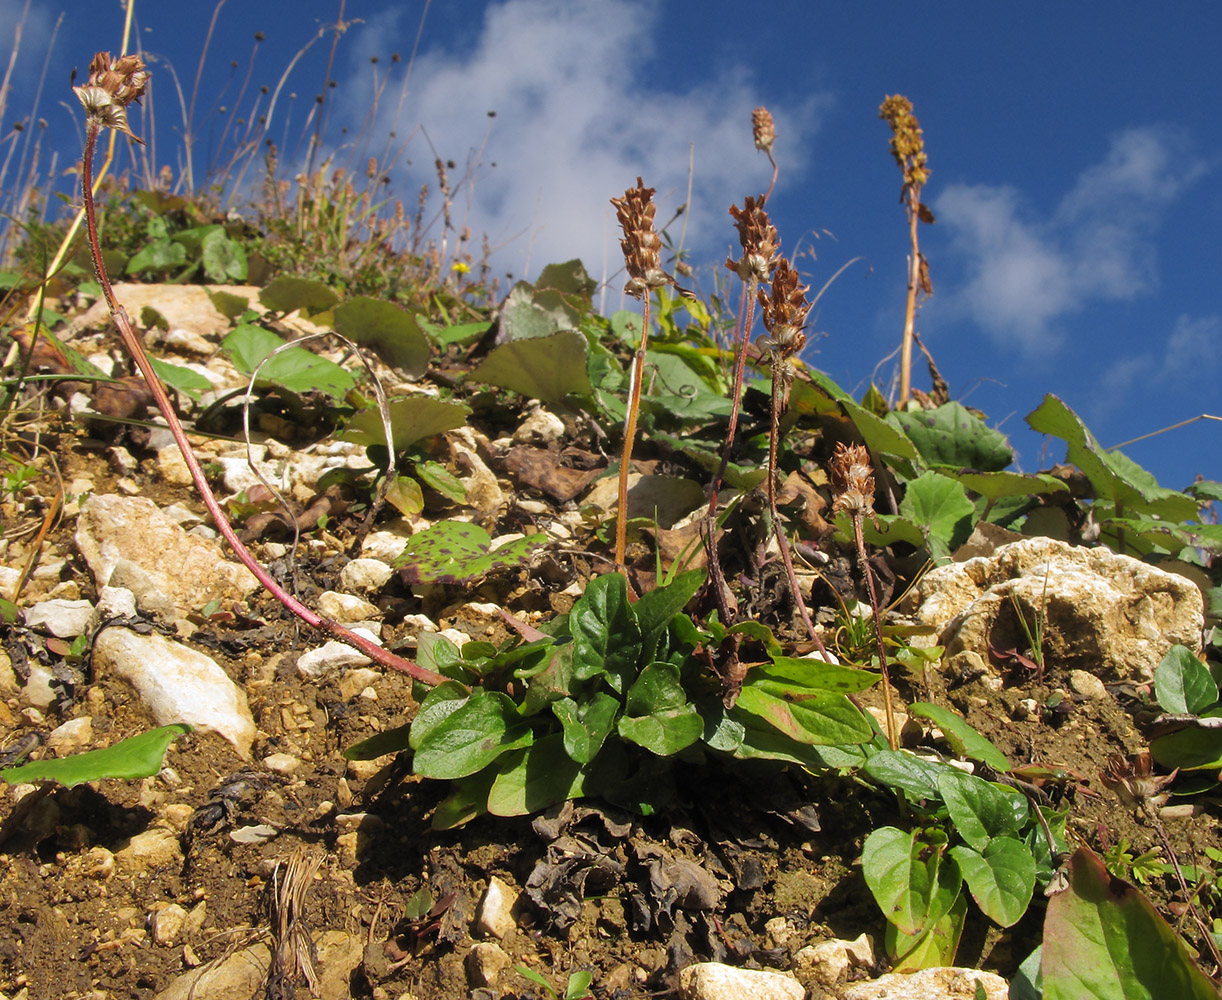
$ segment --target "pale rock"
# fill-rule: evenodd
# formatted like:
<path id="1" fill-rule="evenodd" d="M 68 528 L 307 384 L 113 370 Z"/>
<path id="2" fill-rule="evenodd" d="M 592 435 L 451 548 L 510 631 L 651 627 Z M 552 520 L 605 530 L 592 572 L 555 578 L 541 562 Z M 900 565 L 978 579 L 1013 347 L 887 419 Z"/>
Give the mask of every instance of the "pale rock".
<path id="1" fill-rule="evenodd" d="M 315 936 L 315 945 L 317 956 L 317 969 L 319 973 L 319 1000 L 351 1000 L 351 976 L 364 958 L 364 944 L 359 936 L 340 930 L 327 930 Z"/>
<path id="2" fill-rule="evenodd" d="M 845 989 L 840 1000 L 975 1000 L 977 982 L 984 988 L 986 1000 L 1007 1000 L 1009 993 L 1007 981 L 994 973 L 962 968 L 939 967 L 926 969 L 910 974 L 890 973 L 870 982 L 855 984 Z"/>
<path id="3" fill-rule="evenodd" d="M 631 473 L 628 478 L 628 517 L 655 519 L 661 527 L 670 529 L 685 516 L 702 507 L 708 507 L 703 485 L 693 480 L 671 476 Z M 611 476 L 597 481 L 582 502 L 599 507 L 609 512 L 618 508 L 618 485 L 616 477 Z"/>
<path id="4" fill-rule="evenodd" d="M 362 543 L 361 550 L 361 557 L 375 559 L 389 565 L 401 554 L 413 532 L 411 526 L 405 521 L 401 520 L 389 529 L 372 531 L 366 537 Z"/>
<path id="5" fill-rule="evenodd" d="M 380 610 L 364 599 L 349 594 L 327 591 L 319 595 L 317 605 L 319 613 L 332 620 L 342 624 L 365 621 L 381 617 Z"/>
<path id="6" fill-rule="evenodd" d="M 23 690 L 25 701 L 30 705 L 40 709 L 49 707 L 55 701 L 57 696 L 52 686 L 54 676 L 50 668 L 45 665 L 31 662 L 28 667 L 28 678 Z"/>
<path id="7" fill-rule="evenodd" d="M 263 312 L 258 296 L 260 290 L 257 286 L 225 285 L 155 284 L 128 282 L 117 282 L 113 289 L 130 316 L 138 316 L 146 306 L 157 310 L 166 320 L 170 330 L 182 329 L 206 338 L 217 338 L 218 332 L 228 329 L 229 321 L 215 307 L 207 292 L 224 291 L 247 299 L 253 309 Z M 111 322 L 105 301 L 100 299 L 69 325 L 72 331 L 108 329 Z"/>
<path id="8" fill-rule="evenodd" d="M 88 715 L 65 722 L 52 731 L 46 738 L 46 746 L 60 756 L 65 756 L 90 745 L 93 735 L 92 720 Z"/>
<path id="9" fill-rule="evenodd" d="M 201 523 L 205 518 L 184 503 L 176 503 L 166 507 L 162 512 L 180 525 L 186 527 Z"/>
<path id="10" fill-rule="evenodd" d="M 289 488 L 287 471 L 280 462 L 259 461 L 252 445 L 252 455 L 253 463 L 244 455 L 240 457 L 232 456 L 218 457 L 216 460 L 222 468 L 223 482 L 225 489 L 234 494 L 248 492 L 257 486 L 263 485 L 260 475 L 277 490 L 283 491 Z"/>
<path id="11" fill-rule="evenodd" d="M 803 1000 L 806 990 L 794 977 L 775 972 L 741 969 L 718 963 L 706 962 L 687 966 L 679 972 L 679 989 L 682 1000 L 788 1000 Z"/>
<path id="12" fill-rule="evenodd" d="M 149 919 L 150 930 L 154 944 L 165 947 L 173 946 L 179 938 L 184 926 L 187 916 L 187 912 L 180 904 L 174 903 L 152 913 Z"/>
<path id="13" fill-rule="evenodd" d="M 139 611 L 147 615 L 172 620 L 178 618 L 180 612 L 172 600 L 159 589 L 157 581 L 144 567 L 128 559 L 120 558 L 116 562 L 109 578 L 109 588 L 123 590 L 132 594 Z"/>
<path id="14" fill-rule="evenodd" d="M 163 448 L 156 453 L 156 465 L 160 476 L 168 485 L 189 486 L 194 483 L 188 466 L 177 444 L 169 447 Z"/>
<path id="15" fill-rule="evenodd" d="M 450 447 L 455 463 L 460 469 L 465 470 L 467 474 L 459 477 L 466 491 L 466 503 L 482 514 L 488 514 L 504 506 L 505 498 L 495 475 L 473 449 L 457 441 L 450 441 Z"/>
<path id="16" fill-rule="evenodd" d="M 565 426 L 560 417 L 541 407 L 532 410 L 515 431 L 512 437 L 513 443 L 546 446 L 559 440 L 565 434 Z"/>
<path id="17" fill-rule="evenodd" d="M 286 753 L 274 753 L 263 758 L 263 763 L 266 768 L 274 772 L 288 775 L 300 768 L 302 762 L 299 757 Z"/>
<path id="18" fill-rule="evenodd" d="M 380 680 L 382 675 L 376 670 L 366 667 L 359 667 L 349 671 L 346 671 L 340 681 L 339 687 L 341 698 L 346 702 L 350 701 L 359 696 Z"/>
<path id="19" fill-rule="evenodd" d="M 11 601 L 15 599 L 16 587 L 21 575 L 21 571 L 18 568 L 6 567 L 0 567 L 0 597 Z"/>
<path id="20" fill-rule="evenodd" d="M 1084 670 L 1076 669 L 1071 671 L 1069 680 L 1071 688 L 1081 696 L 1090 700 L 1102 700 L 1108 698 L 1108 693 L 1103 682 L 1094 674 Z"/>
<path id="21" fill-rule="evenodd" d="M 87 563 L 99 588 L 110 584 L 117 565 L 123 560 L 138 567 L 149 582 L 182 614 L 198 608 L 215 599 L 243 599 L 260 586 L 254 576 L 243 566 L 227 561 L 219 544 L 191 536 L 147 499 L 142 497 L 127 498 L 114 495 L 92 495 L 82 505 L 76 533 L 76 544 Z"/>
<path id="22" fill-rule="evenodd" d="M 108 461 L 112 470 L 118 474 L 133 474 L 139 467 L 139 461 L 124 447 L 113 447 L 107 450 Z"/>
<path id="23" fill-rule="evenodd" d="M 115 853 L 115 859 L 120 869 L 128 872 L 179 865 L 182 861 L 182 854 L 178 837 L 173 831 L 160 827 L 155 827 L 130 837 L 127 844 Z"/>
<path id="24" fill-rule="evenodd" d="M 874 961 L 873 942 L 863 933 L 853 941 L 833 939 L 800 949 L 794 956 L 793 963 L 795 971 L 805 971 L 824 986 L 830 986 L 838 982 L 851 966 L 872 966 Z"/>
<path id="25" fill-rule="evenodd" d="M 107 880 L 114 874 L 116 867 L 116 857 L 109 849 L 99 846 L 94 846 L 83 856 L 82 871 L 85 877 L 101 881 Z"/>
<path id="26" fill-rule="evenodd" d="M 118 627 L 103 630 L 96 641 L 93 660 L 95 670 L 103 674 L 109 670 L 132 685 L 159 725 L 184 722 L 196 728 L 217 733 L 229 741 L 244 759 L 249 759 L 256 728 L 248 706 L 246 695 L 211 658 L 155 633 L 142 635 Z"/>
<path id="27" fill-rule="evenodd" d="M 19 690 L 19 685 L 13 668 L 11 659 L 8 654 L 0 649 L 0 694 L 13 694 Z"/>
<path id="28" fill-rule="evenodd" d="M 182 974 L 172 981 L 170 985 L 155 996 L 154 1000 L 252 1000 L 263 986 L 271 960 L 271 952 L 265 944 L 258 943 L 242 951 L 228 955 Z"/>
<path id="29" fill-rule="evenodd" d="M 24 622 L 27 627 L 44 631 L 59 638 L 72 638 L 87 632 L 94 607 L 87 601 L 48 600 L 31 605 L 24 612 Z"/>
<path id="30" fill-rule="evenodd" d="M 469 635 L 453 628 L 441 629 L 438 634 L 447 639 L 460 651 L 471 639 Z"/>
<path id="31" fill-rule="evenodd" d="M 499 939 L 503 938 L 517 926 L 512 911 L 518 898 L 511 888 L 500 878 L 492 876 L 478 904 L 475 916 L 476 929 L 479 933 Z"/>
<path id="32" fill-rule="evenodd" d="M 162 811 L 162 819 L 172 827 L 176 832 L 181 833 L 185 831 L 194 811 L 193 807 L 187 803 L 168 803 Z M 163 768 L 162 776 L 164 776 L 167 769 Z"/>
<path id="33" fill-rule="evenodd" d="M 299 675 L 304 679 L 317 680 L 348 667 L 365 666 L 371 662 L 370 658 L 355 648 L 336 640 L 330 640 L 322 646 L 305 652 L 298 657 L 297 668 Z M 380 639 L 366 628 L 359 628 L 352 630 L 380 645 Z"/>
<path id="34" fill-rule="evenodd" d="M 138 613 L 135 595 L 129 590 L 125 588 L 104 586 L 98 590 L 98 602 L 90 627 L 97 627 L 104 620 L 121 617 L 134 618 Z"/>
<path id="35" fill-rule="evenodd" d="M 378 559 L 363 557 L 349 561 L 341 571 L 340 578 L 341 584 L 346 590 L 368 593 L 379 591 L 389 580 L 394 572 L 388 564 Z M 404 546 L 400 542 L 399 549 Z"/>
<path id="36" fill-rule="evenodd" d="M 792 938 L 794 931 L 786 917 L 778 916 L 770 919 L 765 923 L 764 930 L 770 949 L 784 948 Z"/>
<path id="37" fill-rule="evenodd" d="M 501 973 L 511 962 L 509 955 L 497 944 L 489 942 L 479 942 L 472 946 L 466 957 L 466 965 L 469 982 L 475 988 L 485 988 L 494 986 L 499 978 Z"/>
<path id="38" fill-rule="evenodd" d="M 1001 546 L 993 554 L 934 569 L 922 578 L 915 593 L 917 621 L 943 630 L 930 644 L 945 645 L 947 662 L 963 651 L 975 651 L 986 664 L 990 646 L 1003 649 L 1027 645 L 1012 604 L 1016 601 L 1029 626 L 1044 616 L 1044 653 L 1062 667 L 1086 669 L 1102 678 L 1150 682 L 1157 664 L 1172 645 L 1181 644 L 1199 652 L 1204 619 L 1202 593 L 1193 581 L 1104 548 L 1076 547 L 1048 538 L 1032 538 Z"/>

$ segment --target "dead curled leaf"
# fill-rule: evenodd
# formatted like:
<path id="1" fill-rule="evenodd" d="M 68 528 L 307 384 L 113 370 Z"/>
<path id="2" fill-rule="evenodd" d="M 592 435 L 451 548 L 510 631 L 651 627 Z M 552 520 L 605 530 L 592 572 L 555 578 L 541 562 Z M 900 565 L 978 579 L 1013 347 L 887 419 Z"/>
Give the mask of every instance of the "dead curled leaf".
<path id="1" fill-rule="evenodd" d="M 572 500 L 601 474 L 601 468 L 590 468 L 591 463 L 601 464 L 599 457 L 576 449 L 566 449 L 563 453 L 529 446 L 516 446 L 506 455 L 505 464 L 507 471 L 516 478 L 521 486 L 536 489 L 561 502 Z"/>

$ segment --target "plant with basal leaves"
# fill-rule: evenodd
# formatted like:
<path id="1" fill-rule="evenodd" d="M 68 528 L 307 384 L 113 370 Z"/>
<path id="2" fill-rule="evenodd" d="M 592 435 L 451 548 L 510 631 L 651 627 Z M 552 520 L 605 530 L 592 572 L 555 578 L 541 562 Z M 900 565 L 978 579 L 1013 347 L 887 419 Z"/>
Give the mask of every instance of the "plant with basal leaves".
<path id="1" fill-rule="evenodd" d="M 718 625 L 700 629 L 681 611 L 702 584 L 703 573 L 692 570 L 630 602 L 625 577 L 613 573 L 591 580 L 569 614 L 551 622 L 545 631 L 519 625 L 522 638 L 498 647 L 471 641 L 460 650 L 440 635 L 420 635 L 418 661 L 450 679 L 423 695 L 417 715 L 409 725 L 373 737 L 345 752 L 352 760 L 410 749 L 415 774 L 452 783 L 452 790 L 433 816 L 434 827 L 457 827 L 483 813 L 506 816 L 532 813 L 567 799 L 595 796 L 645 815 L 672 798 L 671 763 L 708 754 L 787 761 L 815 770 L 859 764 L 866 758 L 857 745 L 873 740 L 876 731 L 847 696 L 876 682 L 876 673 L 781 655 L 779 645 L 763 627 L 745 622 L 737 634 L 759 643 L 760 662 L 744 668 L 736 700 L 727 699 L 709 664 L 721 650 L 727 631 Z"/>

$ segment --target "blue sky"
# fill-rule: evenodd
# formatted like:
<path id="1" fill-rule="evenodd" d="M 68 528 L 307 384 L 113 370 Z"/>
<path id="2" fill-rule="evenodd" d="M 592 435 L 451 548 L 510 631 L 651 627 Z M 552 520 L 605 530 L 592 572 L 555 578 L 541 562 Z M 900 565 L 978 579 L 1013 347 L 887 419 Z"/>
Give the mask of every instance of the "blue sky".
<path id="1" fill-rule="evenodd" d="M 454 223 L 490 237 L 498 269 L 531 278 L 550 261 L 581 257 L 594 277 L 609 280 L 605 309 L 621 305 L 617 234 L 609 201 L 641 176 L 657 190 L 659 221 L 685 200 L 691 163 L 692 197 L 683 235 L 706 293 L 736 236 L 726 209 L 766 187 L 771 170 L 750 141 L 750 110 L 766 104 L 777 120 L 780 179 L 769 208 L 786 252 L 814 249 L 798 261 L 816 290 L 845 262 L 860 257 L 819 301 L 810 361 L 859 394 L 873 375 L 884 388 L 894 366 L 875 367 L 899 344 L 907 251 L 899 176 L 876 108 L 892 92 L 910 97 L 924 130 L 932 175 L 924 197 L 939 219 L 920 233 L 935 289 L 917 323 L 956 397 L 981 409 L 1011 437 L 1027 472 L 1065 458 L 1021 423 L 1047 392 L 1058 393 L 1108 446 L 1221 407 L 1214 397 L 1222 373 L 1221 200 L 1215 45 L 1222 36 L 1222 6 L 1212 2 L 1012 5 L 945 2 L 915 8 L 893 4 L 776 3 L 756 14 L 724 0 L 643 3 L 623 0 L 435 0 L 425 12 L 424 0 L 348 0 L 344 13 L 351 24 L 335 48 L 324 139 L 344 164 L 393 148 L 395 191 L 411 204 L 421 183 L 433 182 L 431 150 L 456 162 Z M 298 0 L 287 19 L 282 4 L 258 0 L 221 6 L 194 113 L 196 175 L 205 173 L 228 118 L 215 109 L 236 97 L 262 30 L 244 105 L 263 84 L 274 90 L 291 59 L 315 37 L 284 83 L 270 129 L 287 158 L 304 155 L 297 138 L 324 78 L 333 36 L 318 31 L 338 18 L 339 0 Z M 61 150 L 60 169 L 79 152 L 79 112 L 66 88 L 71 66 L 84 70 L 95 48 L 119 49 L 123 15 L 117 3 L 85 16 L 75 2 L 56 33 L 57 4 L 39 0 L 30 9 L 0 132 L 30 114 L 45 54 L 51 52 L 37 116 L 47 120 L 44 144 Z M 141 45 L 157 57 L 153 98 L 159 159 L 180 167 L 182 116 L 168 60 L 188 102 L 214 4 L 195 0 L 190 4 L 136 3 Z M 1183 488 L 1197 473 L 1222 479 L 1222 423 L 1206 421 L 1124 449 L 1168 486 Z M 0 39 L 11 36 L 24 0 L 0 0 Z M 13 148 L 8 188 L 23 150 L 11 137 L 0 146 L 0 161 Z M 405 88 L 403 74 L 419 32 L 419 49 Z"/>

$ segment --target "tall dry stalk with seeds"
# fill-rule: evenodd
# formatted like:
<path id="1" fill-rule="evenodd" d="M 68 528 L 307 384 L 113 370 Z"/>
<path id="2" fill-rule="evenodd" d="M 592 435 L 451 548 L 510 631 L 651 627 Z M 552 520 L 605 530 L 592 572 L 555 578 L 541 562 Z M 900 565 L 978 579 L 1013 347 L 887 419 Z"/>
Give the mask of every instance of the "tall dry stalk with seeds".
<path id="1" fill-rule="evenodd" d="M 727 259 L 725 266 L 736 274 L 744 284 L 735 338 L 735 351 L 731 414 L 719 464 L 710 486 L 710 503 L 705 522 L 704 532 L 712 593 L 724 621 L 730 622 L 729 600 L 716 545 L 716 521 L 719 493 L 735 437 L 740 407 L 748 337 L 754 322 L 756 298 L 760 285 L 768 283 L 777 264 L 780 240 L 763 207 L 766 195 L 756 200 L 748 195 L 741 210 L 733 204 L 729 210 L 738 231 L 743 255 L 737 260 Z"/>
<path id="2" fill-rule="evenodd" d="M 773 173 L 769 188 L 761 200 L 761 204 L 769 198 L 775 185 L 778 174 L 778 166 L 772 154 L 772 147 L 775 140 L 775 128 L 772 116 L 766 107 L 760 106 L 754 109 L 752 113 L 753 139 L 755 147 L 759 150 L 765 152 L 773 169 Z"/>
<path id="3" fill-rule="evenodd" d="M 95 272 L 112 318 L 123 343 L 153 395 L 184 458 L 197 489 L 217 527 L 240 560 L 264 586 L 286 608 L 305 623 L 357 649 L 384 666 L 402 671 L 431 686 L 444 682 L 444 677 L 399 657 L 366 638 L 310 610 L 275 581 L 238 538 L 211 489 L 170 400 L 124 310 L 115 295 L 101 255 L 93 193 L 93 163 L 98 137 L 103 128 L 115 129 L 140 143 L 128 125 L 127 108 L 142 97 L 150 76 L 139 56 L 129 55 L 114 61 L 109 53 L 97 52 L 91 63 L 87 82 L 74 89 L 86 112 L 86 137 L 81 175 L 86 229 Z"/>
<path id="4" fill-rule="evenodd" d="M 622 571 L 625 567 L 628 477 L 631 457 L 636 431 L 649 329 L 652 290 L 675 282 L 662 268 L 660 255 L 662 243 L 654 227 L 655 206 L 652 200 L 655 190 L 644 186 L 642 178 L 637 177 L 637 187 L 628 189 L 623 197 L 610 199 L 624 234 L 621 244 L 629 277 L 624 290 L 629 295 L 643 301 L 642 329 L 630 376 L 629 402 L 625 419 L 623 448 L 618 479 L 618 502 L 615 549 L 615 565 Z"/>
<path id="5" fill-rule="evenodd" d="M 756 339 L 760 350 L 768 352 L 771 371 L 771 425 L 766 493 L 774 531 L 795 602 L 811 638 L 827 660 L 827 651 L 814 627 L 798 584 L 788 543 L 777 505 L 776 490 L 779 428 L 780 419 L 788 405 L 789 393 L 795 373 L 792 358 L 805 347 L 806 339 L 803 329 L 811 307 L 805 298 L 810 287 L 801 285 L 799 275 L 786 258 L 779 256 L 772 278 L 770 294 L 760 288 L 758 296 L 764 326 L 768 333 Z"/>
<path id="6" fill-rule="evenodd" d="M 929 296 L 932 292 L 927 259 L 919 250 L 918 227 L 920 223 L 932 224 L 935 220 L 932 212 L 921 200 L 921 192 L 929 177 L 922 130 L 913 112 L 911 102 L 900 94 L 886 97 L 879 110 L 879 117 L 887 121 L 892 129 L 891 152 L 901 170 L 903 177 L 901 200 L 905 207 L 909 225 L 910 250 L 905 321 L 901 350 L 900 386 L 898 405 L 903 406 L 911 395 L 911 364 L 918 293 Z"/>
<path id="7" fill-rule="evenodd" d="M 870 598 L 882 681 L 887 740 L 892 750 L 898 749 L 898 735 L 892 703 L 891 688 L 880 619 L 881 612 L 874 580 L 867 556 L 863 532 L 863 521 L 867 516 L 877 525 L 877 516 L 873 507 L 875 488 L 873 470 L 867 449 L 861 445 L 848 446 L 838 443 L 829 468 L 833 498 L 832 515 L 844 512 L 849 514 L 853 524 L 857 551 Z"/>

